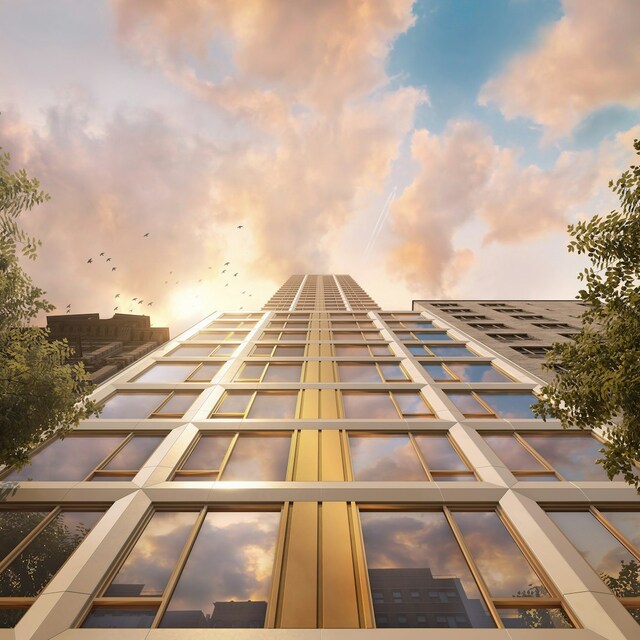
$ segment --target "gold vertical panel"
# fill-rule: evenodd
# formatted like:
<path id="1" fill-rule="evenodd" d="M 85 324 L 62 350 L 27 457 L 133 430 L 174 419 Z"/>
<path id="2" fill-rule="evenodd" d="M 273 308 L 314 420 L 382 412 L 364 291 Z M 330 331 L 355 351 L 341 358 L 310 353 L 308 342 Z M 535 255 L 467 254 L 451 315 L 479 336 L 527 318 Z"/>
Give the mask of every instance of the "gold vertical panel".
<path id="1" fill-rule="evenodd" d="M 316 430 L 301 430 L 298 434 L 296 460 L 295 464 L 294 481 L 304 481 L 313 482 L 318 481 L 319 438 L 319 432 Z"/>
<path id="2" fill-rule="evenodd" d="M 319 407 L 320 391 L 316 389 L 306 389 L 302 391 L 302 398 L 300 411 L 298 417 L 300 419 L 315 419 L 319 417 Z"/>
<path id="3" fill-rule="evenodd" d="M 319 345 L 319 355 L 323 357 L 332 357 L 333 355 L 333 345 L 329 343 L 330 344 L 323 344 Z"/>
<path id="4" fill-rule="evenodd" d="M 312 341 L 318 341 L 325 338 L 321 338 L 321 332 L 317 329 L 312 327 L 310 331 L 309 332 L 309 340 Z"/>
<path id="5" fill-rule="evenodd" d="M 360 525 L 359 513 L 357 505 L 353 502 L 348 504 L 349 512 L 349 523 L 351 535 L 352 551 L 355 561 L 357 598 L 359 603 L 361 616 L 360 625 L 363 628 L 374 628 L 374 614 L 367 571 L 362 531 Z"/>
<path id="6" fill-rule="evenodd" d="M 319 381 L 327 383 L 328 382 L 336 382 L 335 372 L 334 365 L 333 361 L 318 361 L 319 367 L 319 372 L 320 376 Z"/>
<path id="7" fill-rule="evenodd" d="M 339 418 L 337 390 L 332 389 L 322 389 L 320 392 L 320 413 L 319 417 L 326 419 L 334 419 Z"/>
<path id="8" fill-rule="evenodd" d="M 317 357 L 321 355 L 321 346 L 316 342 L 308 342 L 306 348 L 306 353 L 307 357 Z"/>
<path id="9" fill-rule="evenodd" d="M 314 502 L 295 502 L 290 507 L 281 584 L 280 599 L 277 617 L 277 626 L 283 628 L 317 628 L 318 568 L 317 554 L 318 538 L 318 505 Z"/>
<path id="10" fill-rule="evenodd" d="M 322 591 L 321 595 L 320 626 L 324 628 L 359 628 L 358 602 L 347 504 L 343 502 L 326 502 L 321 504 L 321 577 Z"/>
<path id="11" fill-rule="evenodd" d="M 341 435 L 339 430 L 323 430 L 321 433 L 321 468 L 320 472 L 322 481 L 346 481 L 343 462 L 341 440 Z"/>
<path id="12" fill-rule="evenodd" d="M 320 382 L 321 369 L 319 361 L 307 361 L 305 370 L 304 381 L 307 382 Z"/>
<path id="13" fill-rule="evenodd" d="M 319 331 L 319 340 L 324 341 L 330 341 L 332 338 L 331 331 L 323 329 Z"/>

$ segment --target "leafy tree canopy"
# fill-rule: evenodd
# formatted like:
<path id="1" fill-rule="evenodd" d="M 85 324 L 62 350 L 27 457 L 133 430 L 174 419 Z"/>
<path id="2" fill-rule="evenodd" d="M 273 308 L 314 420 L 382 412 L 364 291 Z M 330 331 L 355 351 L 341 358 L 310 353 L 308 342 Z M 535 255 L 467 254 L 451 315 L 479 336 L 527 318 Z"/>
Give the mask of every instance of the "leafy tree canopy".
<path id="1" fill-rule="evenodd" d="M 24 169 L 13 173 L 9 169 L 10 155 L 0 153 L 0 464 L 22 466 L 26 461 L 30 450 L 45 439 L 57 434 L 62 435 L 83 419 L 94 413 L 98 406 L 87 398 L 91 390 L 82 364 L 69 365 L 67 361 L 72 352 L 65 341 L 49 341 L 47 329 L 30 326 L 30 322 L 42 311 L 47 312 L 55 308 L 43 297 L 45 292 L 36 286 L 22 268 L 20 258 L 35 260 L 40 242 L 27 234 L 18 225 L 19 215 L 50 198 L 40 188 L 37 179 L 29 178 Z"/>
<path id="2" fill-rule="evenodd" d="M 640 166 L 633 165 L 616 180 L 608 183 L 619 199 L 619 210 L 568 226 L 573 239 L 568 246 L 569 251 L 587 256 L 592 264 L 577 276 L 584 286 L 576 296 L 586 304 L 580 332 L 571 343 L 555 343 L 547 355 L 545 368 L 558 372 L 554 381 L 542 388 L 544 398 L 532 407 L 541 418 L 551 417 L 559 419 L 563 427 L 603 428 L 609 437 L 600 461 L 611 479 L 620 473 L 628 483 L 640 489 L 640 477 L 634 461 L 640 459 Z M 640 156 L 640 141 L 634 140 L 634 148 Z"/>

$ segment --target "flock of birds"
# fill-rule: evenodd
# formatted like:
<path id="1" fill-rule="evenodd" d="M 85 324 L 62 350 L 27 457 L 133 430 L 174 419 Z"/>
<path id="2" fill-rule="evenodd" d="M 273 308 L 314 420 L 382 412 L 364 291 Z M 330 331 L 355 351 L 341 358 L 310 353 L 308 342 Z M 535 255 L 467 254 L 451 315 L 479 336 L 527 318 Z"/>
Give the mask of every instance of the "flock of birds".
<path id="1" fill-rule="evenodd" d="M 129 301 L 128 313 L 133 312 L 137 305 L 143 305 L 145 300 L 140 297 L 136 296 Z M 111 262 L 113 258 L 106 256 L 106 252 L 100 252 L 98 258 L 104 258 L 105 263 Z M 230 260 L 224 263 L 221 275 L 226 274 L 231 263 Z M 120 310 L 121 301 L 117 301 L 113 310 L 115 312 Z M 72 307 L 71 303 L 66 305 L 66 314 L 71 313 Z M 94 258 L 90 257 L 85 264 L 94 264 Z M 120 293 L 116 293 L 113 299 L 122 300 Z M 117 266 L 111 265 L 111 272 L 117 271 Z M 154 305 L 154 301 L 150 301 L 145 304 L 149 307 Z M 148 232 L 143 234 L 143 238 L 148 238 L 151 234 Z M 236 272 L 232 276 L 229 272 L 230 277 L 236 278 L 240 273 Z M 170 279 L 166 279 L 163 284 L 170 285 Z M 237 225 L 238 230 L 243 229 L 243 225 Z M 200 284 L 204 281 L 201 277 L 197 282 Z M 173 271 L 168 271 L 169 276 L 173 275 Z M 213 266 L 209 266 L 207 270 L 213 270 Z M 177 285 L 181 282 L 176 279 L 175 284 Z M 247 295 L 246 289 L 241 295 Z M 229 287 L 229 281 L 224 286 Z M 253 297 L 250 292 L 247 297 Z M 197 294 L 195 297 L 199 297 Z"/>

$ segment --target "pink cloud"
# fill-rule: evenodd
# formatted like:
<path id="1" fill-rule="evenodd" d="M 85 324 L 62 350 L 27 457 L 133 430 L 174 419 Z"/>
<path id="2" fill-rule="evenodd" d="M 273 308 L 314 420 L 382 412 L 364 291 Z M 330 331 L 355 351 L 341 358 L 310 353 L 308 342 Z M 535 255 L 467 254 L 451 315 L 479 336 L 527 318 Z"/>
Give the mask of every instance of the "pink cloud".
<path id="1" fill-rule="evenodd" d="M 566 134 L 591 112 L 606 105 L 619 104 L 632 108 L 640 106 L 640 17 L 637 0 L 609 0 L 605 2 L 586 2 L 582 0 L 563 0 L 564 16 L 542 33 L 538 43 L 533 49 L 514 58 L 502 73 L 485 84 L 478 98 L 481 104 L 495 103 L 507 118 L 524 117 L 530 118 L 544 126 L 551 137 Z"/>

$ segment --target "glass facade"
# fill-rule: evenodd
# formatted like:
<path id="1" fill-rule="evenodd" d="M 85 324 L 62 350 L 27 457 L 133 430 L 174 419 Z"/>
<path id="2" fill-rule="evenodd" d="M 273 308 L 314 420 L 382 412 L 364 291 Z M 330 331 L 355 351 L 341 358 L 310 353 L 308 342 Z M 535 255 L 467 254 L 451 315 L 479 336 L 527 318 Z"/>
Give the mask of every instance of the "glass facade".
<path id="1" fill-rule="evenodd" d="M 562 630 L 562 638 L 581 637 L 583 627 L 599 637 L 631 638 L 639 634 L 640 499 L 618 477 L 610 481 L 597 461 L 604 442 L 598 433 L 563 431 L 556 422 L 537 420 L 531 410 L 538 384 L 526 371 L 423 308 L 382 311 L 350 276 L 295 275 L 285 282 L 260 312 L 215 312 L 193 329 L 118 374 L 94 393 L 106 406 L 101 416 L 84 421 L 66 437 L 41 444 L 25 467 L 0 472 L 0 627 L 16 629 L 16 636 L 53 637 L 71 629 L 81 638 L 105 637 L 109 629 L 138 629 L 148 640 L 187 637 L 183 629 L 235 629 L 245 637 L 269 637 L 268 629 L 339 629 L 344 638 L 367 637 L 365 630 L 379 628 L 379 638 L 403 638 L 402 629 L 453 630 L 456 638 L 472 640 L 478 629 L 497 640 L 510 630 L 524 630 L 531 640 Z"/>

